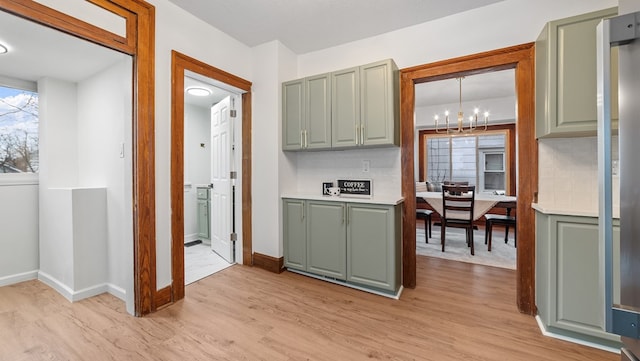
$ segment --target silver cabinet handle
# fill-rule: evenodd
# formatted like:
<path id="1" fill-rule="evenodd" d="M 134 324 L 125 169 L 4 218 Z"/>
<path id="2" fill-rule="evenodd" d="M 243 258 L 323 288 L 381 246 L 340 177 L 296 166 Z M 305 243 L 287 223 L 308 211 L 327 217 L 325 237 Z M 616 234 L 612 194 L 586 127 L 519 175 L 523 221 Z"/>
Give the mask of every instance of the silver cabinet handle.
<path id="1" fill-rule="evenodd" d="M 364 137 L 365 127 L 363 123 L 361 126 L 361 130 L 360 134 L 361 138 L 360 144 L 363 145 L 364 145 Z"/>
<path id="2" fill-rule="evenodd" d="M 356 125 L 356 129 L 355 127 L 356 133 L 356 137 L 355 141 L 356 145 L 359 145 L 360 133 L 360 126 Z"/>
<path id="3" fill-rule="evenodd" d="M 300 133 L 300 145 L 301 149 L 304 149 L 304 130 L 301 130 Z"/>
<path id="4" fill-rule="evenodd" d="M 305 137 L 304 135 L 305 143 L 305 149 L 308 148 L 308 130 L 306 130 L 304 131 Z"/>
<path id="5" fill-rule="evenodd" d="M 304 220 L 305 216 L 305 203 L 303 200 L 301 203 L 302 205 L 301 220 Z"/>
<path id="6" fill-rule="evenodd" d="M 342 213 L 343 217 L 342 215 L 342 221 L 343 225 L 345 223 L 346 213 L 345 205 L 343 203 L 342 208 L 343 212 Z"/>

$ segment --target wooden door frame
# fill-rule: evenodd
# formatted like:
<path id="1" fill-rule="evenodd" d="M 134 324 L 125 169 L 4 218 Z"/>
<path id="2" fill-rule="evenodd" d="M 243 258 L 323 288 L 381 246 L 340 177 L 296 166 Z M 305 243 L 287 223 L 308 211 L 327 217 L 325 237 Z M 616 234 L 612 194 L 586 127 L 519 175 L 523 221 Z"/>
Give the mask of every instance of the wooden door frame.
<path id="1" fill-rule="evenodd" d="M 133 190 L 132 188 L 133 214 L 134 307 L 135 316 L 141 316 L 154 311 L 158 306 L 156 302 L 156 259 L 155 238 L 156 234 L 155 201 L 155 134 L 154 130 L 155 70 L 154 62 L 155 52 L 155 7 L 141 0 L 87 0 L 95 5 L 123 18 L 126 23 L 126 33 L 123 37 L 33 1 L 23 0 L 0 0 L 0 9 L 9 13 L 97 44 L 133 56 L 133 85 L 132 130 L 133 136 L 132 163 Z"/>
<path id="2" fill-rule="evenodd" d="M 537 192 L 538 182 L 538 152 L 535 134 L 535 79 L 534 42 L 408 68 L 400 69 L 401 107 L 401 168 L 402 193 L 404 197 L 403 232 L 403 287 L 416 288 L 416 241 L 414 157 L 415 84 L 500 70 L 515 69 L 515 79 L 517 106 L 517 120 L 516 124 L 518 161 L 517 200 L 518 215 L 517 230 L 518 237 L 517 258 L 517 305 L 520 312 L 535 315 L 535 214 L 531 206 Z"/>
<path id="3" fill-rule="evenodd" d="M 246 265 L 252 265 L 252 228 L 251 207 L 252 202 L 251 185 L 251 90 L 252 83 L 236 76 L 173 50 L 172 55 L 172 107 L 171 130 L 171 198 L 172 260 L 172 273 L 171 300 L 175 302 L 183 298 L 185 294 L 184 273 L 184 81 L 185 69 L 245 91 L 242 95 L 242 233 L 243 247 L 242 262 Z"/>

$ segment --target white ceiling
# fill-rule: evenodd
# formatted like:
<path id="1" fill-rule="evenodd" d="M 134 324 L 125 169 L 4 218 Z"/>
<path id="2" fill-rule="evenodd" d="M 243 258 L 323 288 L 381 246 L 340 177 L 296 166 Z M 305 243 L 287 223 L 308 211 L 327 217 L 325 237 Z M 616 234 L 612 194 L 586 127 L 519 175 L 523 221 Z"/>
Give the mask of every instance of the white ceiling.
<path id="1" fill-rule="evenodd" d="M 111 50 L 46 27 L 7 13 L 0 11 L 0 43 L 4 44 L 10 51 L 5 54 L 0 54 L 0 75 L 21 80 L 36 81 L 43 77 L 51 77 L 72 82 L 77 82 L 105 68 L 126 56 L 120 53 Z"/>
<path id="2" fill-rule="evenodd" d="M 382 33 L 391 30 L 492 3 L 499 0 L 451 0 L 446 2 L 434 0 L 275 0 L 270 1 L 260 0 L 227 1 L 217 0 L 198 1 L 188 0 L 169 0 L 206 18 L 218 28 L 251 46 L 270 40 L 277 39 L 299 52 L 314 50 Z M 46 76 L 74 82 L 79 81 L 127 56 L 117 52 L 0 11 L 0 41 L 10 49 L 9 53 L 0 55 L 0 76 L 35 81 Z M 465 78 L 463 85 L 464 98 L 470 100 L 484 97 L 497 98 L 509 93 L 514 94 L 514 80 L 498 72 Z M 448 86 L 446 81 L 420 84 L 416 88 L 416 107 L 423 107 L 457 102 L 458 94 L 456 83 L 453 78 L 453 86 Z M 209 97 L 197 98 L 186 95 L 185 102 L 209 108 L 229 92 L 217 90 L 215 83 L 196 77 L 185 81 L 186 86 L 196 82 L 213 90 L 214 94 Z"/>
<path id="3" fill-rule="evenodd" d="M 385 33 L 498 2 L 502 0 L 315 0 L 169 0 L 173 3 L 248 46 L 252 47 L 277 39 L 295 53 L 300 54 L 335 46 Z"/>

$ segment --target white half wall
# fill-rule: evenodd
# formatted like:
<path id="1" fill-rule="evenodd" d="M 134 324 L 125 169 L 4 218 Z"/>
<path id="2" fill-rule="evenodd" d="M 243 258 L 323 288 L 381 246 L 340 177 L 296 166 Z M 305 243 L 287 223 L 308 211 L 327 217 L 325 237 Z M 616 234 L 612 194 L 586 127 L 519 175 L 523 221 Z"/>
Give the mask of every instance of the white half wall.
<path id="1" fill-rule="evenodd" d="M 126 301 L 128 311 L 133 312 L 133 265 L 132 146 L 132 68 L 132 58 L 123 54 L 120 61 L 82 81 L 78 85 L 78 118 L 77 131 L 78 187 L 106 187 L 105 247 L 103 258 L 106 263 L 107 274 L 105 281 L 109 286 L 108 291 Z"/>

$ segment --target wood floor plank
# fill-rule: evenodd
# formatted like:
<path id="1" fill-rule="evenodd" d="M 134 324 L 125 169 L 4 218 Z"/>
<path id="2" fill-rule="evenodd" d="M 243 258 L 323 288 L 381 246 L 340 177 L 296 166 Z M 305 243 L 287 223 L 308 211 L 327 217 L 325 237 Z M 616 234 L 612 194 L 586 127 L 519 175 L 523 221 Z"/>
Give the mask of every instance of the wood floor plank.
<path id="1" fill-rule="evenodd" d="M 393 300 L 288 272 L 276 274 L 245 266 L 233 266 L 186 287 L 185 299 L 142 319 L 126 314 L 122 301 L 106 294 L 71 304 L 47 286 L 35 280 L 0 288 L 0 360 L 173 360 L 370 360 L 533 360 L 540 361 L 573 360 L 619 360 L 619 355 L 542 336 L 533 318 L 518 312 L 515 303 L 515 271 L 419 256 L 417 260 L 418 287 L 404 290 L 400 300 Z"/>

